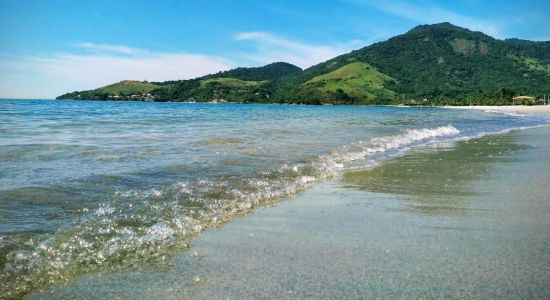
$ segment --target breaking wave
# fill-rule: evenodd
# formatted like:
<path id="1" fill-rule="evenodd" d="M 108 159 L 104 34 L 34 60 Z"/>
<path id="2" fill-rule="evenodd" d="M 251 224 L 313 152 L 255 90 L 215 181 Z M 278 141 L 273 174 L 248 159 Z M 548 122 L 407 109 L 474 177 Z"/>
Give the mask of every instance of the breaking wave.
<path id="1" fill-rule="evenodd" d="M 174 251 L 189 248 L 191 238 L 206 228 L 219 226 L 256 208 L 296 194 L 315 182 L 335 176 L 355 162 L 363 162 L 375 155 L 380 155 L 381 159 L 393 152 L 459 135 L 460 131 L 450 124 L 442 127 L 404 130 L 401 134 L 378 137 L 340 147 L 331 152 L 303 162 L 284 164 L 275 169 L 258 173 L 255 177 L 243 178 L 237 174 L 175 183 L 150 189 L 118 191 L 98 207 L 91 209 L 80 209 L 78 218 L 62 227 L 53 235 L 41 241 L 28 240 L 25 248 L 12 251 L 7 255 L 4 270 L 0 277 L 0 293 L 8 297 L 19 297 L 34 289 L 51 284 L 66 282 L 84 273 L 102 270 L 130 270 L 148 263 L 161 264 L 170 264 L 170 256 Z"/>

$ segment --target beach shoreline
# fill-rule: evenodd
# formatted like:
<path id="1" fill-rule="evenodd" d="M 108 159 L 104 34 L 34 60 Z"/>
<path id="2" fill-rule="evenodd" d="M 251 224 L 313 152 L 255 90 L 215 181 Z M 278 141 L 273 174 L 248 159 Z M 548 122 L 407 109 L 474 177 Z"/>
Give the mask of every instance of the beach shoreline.
<path id="1" fill-rule="evenodd" d="M 550 211 L 547 193 L 548 160 L 544 158 L 549 145 L 550 128 L 544 127 L 461 142 L 445 151 L 422 151 L 392 160 L 375 169 L 351 172 L 341 180 L 320 183 L 291 199 L 257 211 L 217 229 L 209 229 L 193 240 L 191 250 L 175 257 L 173 269 L 158 273 L 134 272 L 85 276 L 71 285 L 47 290 L 31 295 L 30 299 L 70 298 L 76 295 L 115 296 L 119 298 L 193 298 L 200 299 L 223 298 L 312 298 L 408 298 L 522 298 L 526 297 L 545 298 L 550 294 L 547 269 L 540 263 L 548 260 L 548 215 Z M 416 175 L 435 172 L 439 176 L 428 178 Z"/>
<path id="2" fill-rule="evenodd" d="M 550 115 L 550 105 L 535 105 L 531 106 L 519 105 L 509 105 L 507 106 L 443 106 L 443 108 L 462 109 L 466 109 L 481 110 L 495 112 L 514 113 L 527 114 L 546 115 Z"/>
<path id="3" fill-rule="evenodd" d="M 489 167 L 487 160 L 496 163 L 523 151 L 523 146 L 496 139 L 490 143 L 466 142 L 484 135 L 504 136 L 506 132 L 528 132 L 520 130 L 550 124 L 545 117 L 455 109 L 340 106 L 331 108 L 252 105 L 245 107 L 236 105 L 116 104 L 93 102 L 81 103 L 7 102 L 13 111 L 20 112 L 5 136 L 20 143 L 19 147 L 5 149 L 3 153 L 24 178 L 4 177 L 4 187 L 11 186 L 2 199 L 13 216 L 29 211 L 29 217 L 22 220 L 18 217 L 3 227 L 11 230 L 23 222 L 41 229 L 49 225 L 47 236 L 12 233 L 7 241 L 17 249 L 3 247 L 7 264 L 15 266 L 0 276 L 0 289 L 14 298 L 35 293 L 37 298 L 77 298 L 104 293 L 102 298 L 111 298 L 108 294 L 138 298 L 137 292 L 148 293 L 146 298 L 179 298 L 264 298 L 302 291 L 298 297 L 319 296 L 319 290 L 333 298 L 390 297 L 386 292 L 391 282 L 382 281 L 369 288 L 365 283 L 378 281 L 369 274 L 411 284 L 407 279 L 389 274 L 418 266 L 400 266 L 402 260 L 419 264 L 437 274 L 428 258 L 441 249 L 430 239 L 423 241 L 431 247 L 401 252 L 417 245 L 414 237 L 427 235 L 437 238 L 440 228 L 460 228 L 486 219 L 471 218 L 455 224 L 451 220 L 467 212 L 487 209 L 462 205 L 463 200 L 429 204 L 421 201 L 445 191 L 454 200 L 481 190 L 473 188 Z M 367 174 L 355 173 L 340 181 L 340 170 L 371 168 L 375 165 L 388 172 Z M 478 252 L 467 233 L 449 241 L 459 248 L 467 246 Z M 52 217 L 38 223 L 34 211 L 42 212 L 45 207 L 58 208 Z M 103 142 L 99 148 L 73 147 L 75 135 L 81 144 Z M 409 156 L 416 151 L 441 152 L 440 156 Z M 471 278 L 455 278 L 450 274 L 439 286 L 462 279 L 474 284 Z M 58 117 L 64 117 L 67 133 L 59 135 Z M 426 214 L 440 211 L 444 213 L 434 224 Z M 29 176 L 49 167 L 49 178 Z M 447 157 L 454 145 L 462 145 L 464 151 Z M 38 137 L 27 133 L 38 124 L 43 128 Z M 126 136 L 121 147 L 120 123 L 126 124 Z M 44 141 L 43 147 L 29 148 L 27 141 Z M 40 183 L 44 188 L 29 191 L 27 182 Z M 90 110 L 97 113 L 84 123 L 80 119 Z M 63 149 L 51 149 L 50 141 L 65 145 Z M 34 203 L 45 198 L 52 199 L 35 209 Z M 32 253 L 23 260 L 10 253 Z M 23 117 L 41 111 L 35 121 Z M 51 261 L 63 262 L 51 273 Z M 448 264 L 458 268 L 450 256 L 445 256 Z M 107 125 L 99 132 L 93 130 L 99 123 Z M 504 171 L 500 174 L 519 174 L 518 170 Z M 71 167 L 92 164 L 93 169 Z M 236 249 L 237 253 L 225 253 L 223 249 Z M 106 229 L 116 235 L 105 238 Z M 275 208 L 263 207 L 269 203 L 277 203 Z M 536 168 L 548 161 L 542 157 Z M 358 287 L 349 293 L 346 285 Z M 384 178 L 387 173 L 395 174 L 395 178 Z M 128 145 L 140 145 L 141 152 Z M 33 164 L 19 164 L 29 158 Z M 234 280 L 234 273 L 246 280 Z M 362 189 L 376 186 L 379 191 Z"/>

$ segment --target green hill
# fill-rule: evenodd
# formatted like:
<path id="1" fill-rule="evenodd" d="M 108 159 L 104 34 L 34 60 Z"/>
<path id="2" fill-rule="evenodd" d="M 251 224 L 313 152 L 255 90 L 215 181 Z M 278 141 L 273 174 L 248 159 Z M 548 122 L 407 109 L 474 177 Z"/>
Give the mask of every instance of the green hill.
<path id="1" fill-rule="evenodd" d="M 88 91 L 83 91 L 81 92 L 77 91 L 60 96 L 58 99 L 72 99 L 103 100 L 107 99 L 112 100 L 152 100 L 155 98 L 151 95 L 146 95 L 160 86 L 152 83 L 127 80 L 117 83 L 101 87 L 97 89 Z"/>
<path id="2" fill-rule="evenodd" d="M 394 79 L 387 75 L 380 72 L 375 68 L 367 63 L 363 62 L 354 62 L 345 65 L 333 71 L 313 77 L 302 85 L 302 90 L 313 89 L 323 93 L 331 92 L 336 93 L 340 91 L 348 95 L 353 99 L 368 101 L 379 98 L 390 99 L 395 96 L 395 93 L 385 88 L 384 84 L 389 81 L 394 81 Z"/>
<path id="3" fill-rule="evenodd" d="M 105 86 L 98 89 L 96 91 L 101 93 L 105 93 L 117 95 L 128 95 L 140 93 L 149 92 L 154 89 L 158 87 L 157 85 L 146 82 L 131 81 L 127 80 L 114 84 Z"/>
<path id="4" fill-rule="evenodd" d="M 276 63 L 257 68 L 239 68 L 190 80 L 151 83 L 147 92 L 153 94 L 156 101 L 207 101 L 213 99 L 224 99 L 228 101 L 322 104 L 326 103 L 341 104 L 464 104 L 472 102 L 482 104 L 510 104 L 513 96 L 521 94 L 539 97 L 550 92 L 550 42 L 537 42 L 514 39 L 498 40 L 480 32 L 476 32 L 447 23 L 439 24 L 418 26 L 406 33 L 337 57 L 304 70 L 287 63 Z M 104 99 L 111 99 L 114 94 L 105 87 L 98 90 L 79 92 L 81 100 L 101 94 Z M 58 97 L 62 99 L 74 98 L 75 92 Z"/>
<path id="5" fill-rule="evenodd" d="M 194 101 L 203 102 L 217 99 L 221 99 L 235 102 L 254 101 L 261 89 L 261 87 L 267 83 L 267 81 L 249 80 L 243 80 L 235 78 L 223 77 L 210 77 L 174 82 L 168 85 L 164 84 L 151 91 L 159 101 Z M 220 76 L 225 76 L 225 74 L 220 74 Z"/>
<path id="6" fill-rule="evenodd" d="M 217 74 L 208 75 L 200 78 L 206 79 L 213 78 L 232 78 L 251 81 L 260 81 L 273 80 L 285 77 L 296 75 L 302 73 L 302 69 L 294 65 L 288 63 L 282 62 L 277 62 L 275 63 L 269 64 L 262 67 L 250 68 L 238 68 L 231 70 L 217 73 Z"/>
<path id="7" fill-rule="evenodd" d="M 528 42 L 512 48 L 511 42 L 498 40 L 479 32 L 475 32 L 446 23 L 419 26 L 406 33 L 335 58 L 305 70 L 298 82 L 307 81 L 318 76 L 329 73 L 352 63 L 367 63 L 373 66 L 381 73 L 395 79 L 384 81 L 383 88 L 394 93 L 393 99 L 386 99 L 387 94 L 380 94 L 374 99 L 366 101 L 373 104 L 407 103 L 412 104 L 427 98 L 428 103 L 441 104 L 466 104 L 471 100 L 488 104 L 502 104 L 510 102 L 513 95 L 522 94 L 538 96 L 549 92 L 550 75 L 546 70 L 550 67 L 546 42 Z M 294 91 L 287 95 L 280 95 L 283 101 L 288 101 Z M 354 102 L 359 103 L 367 99 L 363 97 Z M 533 51 L 532 47 L 539 47 L 539 51 Z M 354 96 L 349 90 L 346 94 Z"/>
<path id="8" fill-rule="evenodd" d="M 146 83 L 148 82 L 125 81 L 93 90 L 68 93 L 57 97 L 57 99 L 65 99 L 118 100 L 143 100 L 166 101 L 209 101 L 215 99 L 224 99 L 230 101 L 249 101 L 258 102 L 258 99 L 269 99 L 272 93 L 269 89 L 262 88 L 268 83 L 278 79 L 291 77 L 302 73 L 302 69 L 291 64 L 279 62 L 260 67 L 250 68 L 239 68 L 201 77 L 197 79 Z"/>

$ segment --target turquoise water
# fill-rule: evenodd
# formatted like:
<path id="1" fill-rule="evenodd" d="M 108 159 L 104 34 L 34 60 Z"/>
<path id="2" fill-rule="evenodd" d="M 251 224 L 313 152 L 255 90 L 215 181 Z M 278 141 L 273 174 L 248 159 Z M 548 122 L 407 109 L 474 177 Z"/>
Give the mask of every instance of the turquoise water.
<path id="1" fill-rule="evenodd" d="M 72 281 L 84 274 L 125 270 L 156 269 L 170 266 L 172 255 L 188 248 L 191 238 L 204 229 L 221 225 L 260 206 L 287 198 L 318 182 L 340 176 L 343 170 L 372 166 L 420 147 L 438 146 L 489 134 L 548 124 L 548 120 L 540 117 L 445 109 L 344 106 L 218 105 L 207 104 L 25 100 L 0 100 L 0 296 L 18 297 L 43 287 Z"/>

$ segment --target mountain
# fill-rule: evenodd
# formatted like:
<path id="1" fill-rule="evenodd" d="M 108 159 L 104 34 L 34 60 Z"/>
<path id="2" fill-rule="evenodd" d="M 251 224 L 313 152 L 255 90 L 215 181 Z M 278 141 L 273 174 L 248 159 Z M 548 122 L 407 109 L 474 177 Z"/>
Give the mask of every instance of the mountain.
<path id="1" fill-rule="evenodd" d="M 302 69 L 294 65 L 288 63 L 282 62 L 278 62 L 269 64 L 262 67 L 252 68 L 238 68 L 231 70 L 217 73 L 212 75 L 208 75 L 200 78 L 206 79 L 217 78 L 233 78 L 242 80 L 255 81 L 275 80 L 276 79 L 290 76 L 295 75 L 302 73 Z"/>
<path id="2" fill-rule="evenodd" d="M 366 63 L 387 76 L 383 82 L 365 81 L 362 87 L 374 90 L 372 99 L 360 97 L 352 102 L 387 103 L 395 102 L 399 98 L 434 101 L 448 101 L 452 103 L 464 103 L 472 98 L 491 99 L 496 103 L 511 100 L 511 96 L 519 93 L 524 94 L 537 95 L 547 93 L 550 80 L 548 53 L 548 43 L 540 42 L 529 42 L 518 46 L 509 41 L 501 41 L 479 32 L 475 32 L 447 23 L 418 26 L 406 33 L 335 58 L 305 70 L 298 91 L 308 93 L 308 80 L 324 74 L 341 71 L 357 63 Z M 343 77 L 327 81 L 310 91 L 316 96 L 324 90 L 334 90 L 340 88 L 352 98 L 357 89 L 345 90 L 350 84 L 350 80 Z M 538 52 L 532 49 L 539 46 Z"/>
<path id="3" fill-rule="evenodd" d="M 59 96 L 57 99 L 94 100 L 130 100 L 153 101 L 208 101 L 214 99 L 226 99 L 230 101 L 252 101 L 257 98 L 260 92 L 265 93 L 261 87 L 275 80 L 295 76 L 302 73 L 302 69 L 289 63 L 277 62 L 262 67 L 248 68 L 239 68 L 188 80 L 157 82 L 122 81 L 114 84 L 87 91 L 77 91 Z"/>
<path id="4" fill-rule="evenodd" d="M 238 102 L 263 102 L 321 104 L 329 103 L 334 104 L 464 104 L 472 102 L 482 104 L 509 104 L 515 95 L 531 95 L 537 97 L 550 92 L 550 42 L 538 42 L 515 39 L 498 40 L 480 32 L 476 32 L 447 23 L 417 26 L 406 33 L 337 57 L 304 70 L 287 63 L 276 63 L 258 68 L 239 68 L 190 80 L 172 81 L 160 83 L 145 83 L 141 95 L 151 94 L 154 101 L 208 101 L 212 99 L 221 99 Z M 116 94 L 99 95 L 99 91 L 104 92 L 107 87 L 92 91 L 77 92 L 81 99 L 112 99 Z M 74 98 L 75 92 L 57 97 L 63 99 Z"/>

